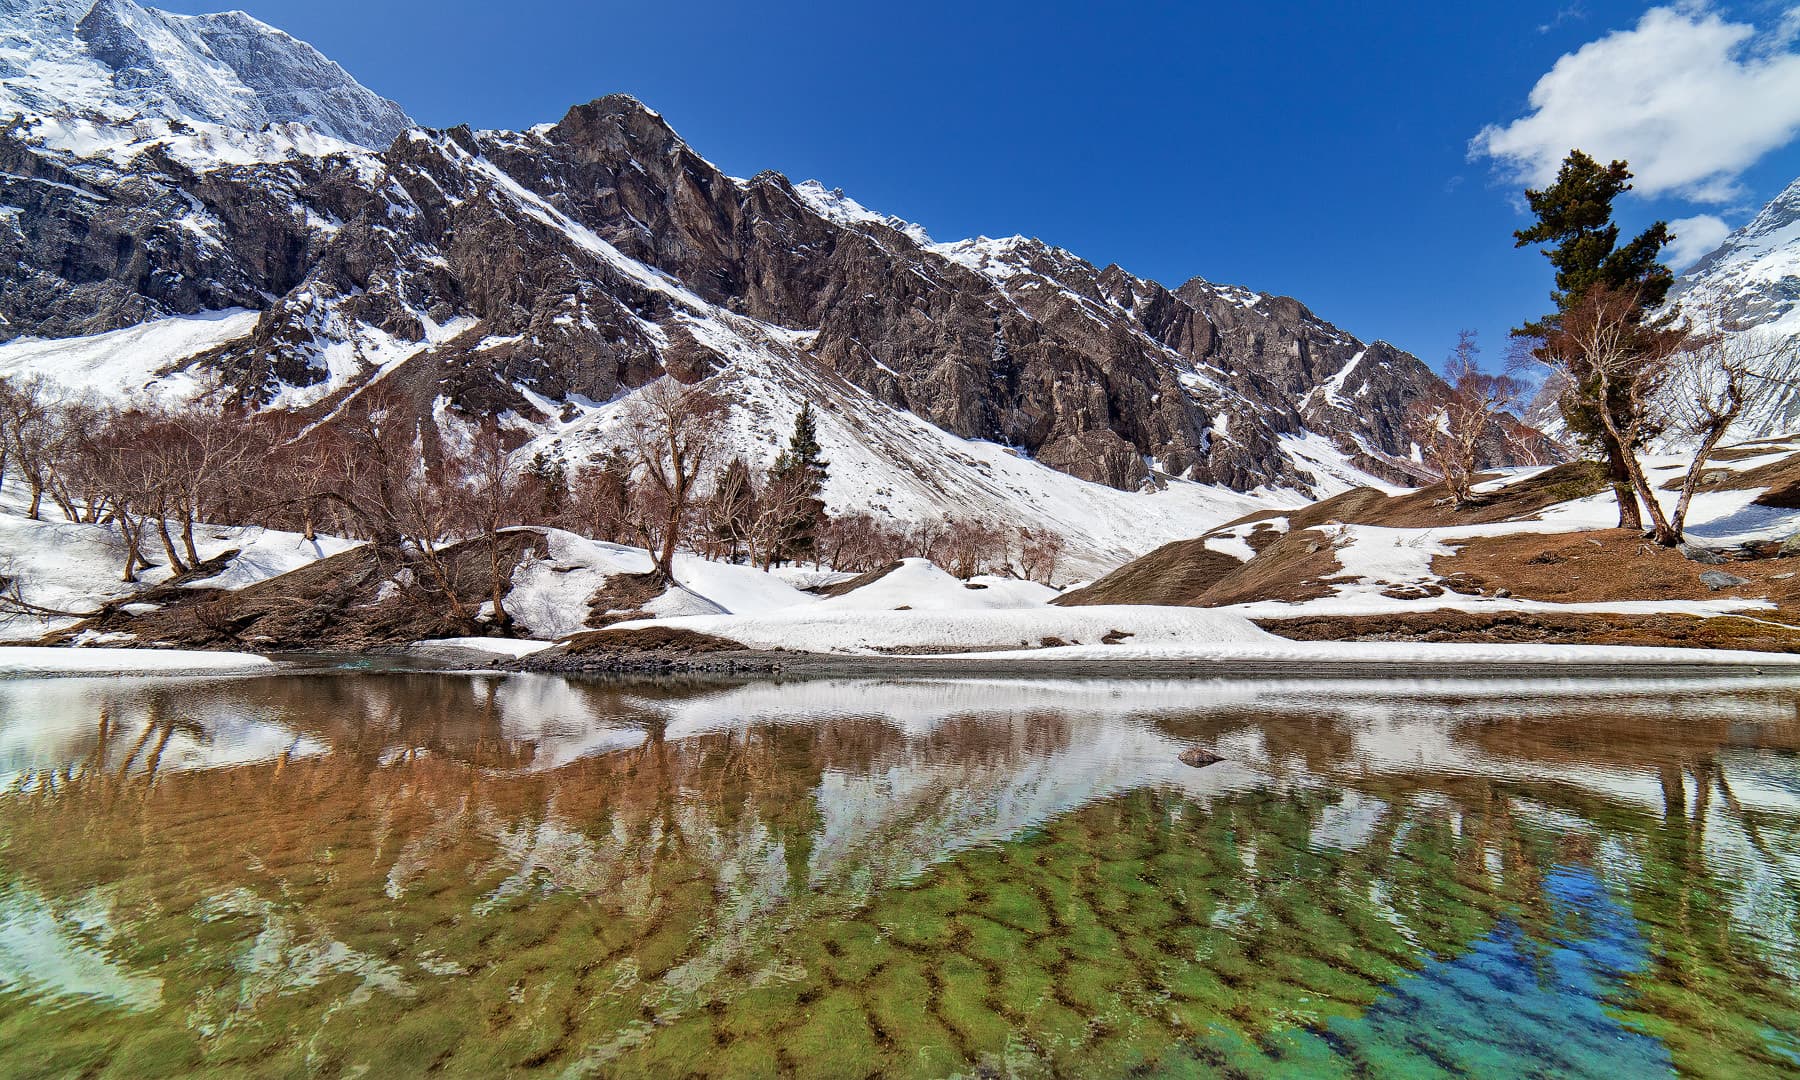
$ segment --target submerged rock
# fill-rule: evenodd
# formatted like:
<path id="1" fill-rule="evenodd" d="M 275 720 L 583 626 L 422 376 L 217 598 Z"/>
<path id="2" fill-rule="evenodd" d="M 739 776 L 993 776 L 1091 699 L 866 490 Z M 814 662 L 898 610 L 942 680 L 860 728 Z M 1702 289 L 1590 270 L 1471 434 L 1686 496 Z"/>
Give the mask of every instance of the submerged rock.
<path id="1" fill-rule="evenodd" d="M 1225 759 L 1203 748 L 1196 747 L 1183 752 L 1178 756 L 1181 762 L 1192 767 L 1201 768 L 1221 762 Z"/>

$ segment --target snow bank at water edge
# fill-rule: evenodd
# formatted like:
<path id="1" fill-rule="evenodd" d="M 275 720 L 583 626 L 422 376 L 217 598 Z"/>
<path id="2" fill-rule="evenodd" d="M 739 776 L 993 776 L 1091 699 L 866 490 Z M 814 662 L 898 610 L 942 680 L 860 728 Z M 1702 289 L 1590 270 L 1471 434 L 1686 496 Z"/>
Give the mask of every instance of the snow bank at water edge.
<path id="1" fill-rule="evenodd" d="M 413 643 L 407 650 L 410 654 L 433 658 L 457 658 L 457 654 L 475 653 L 516 659 L 551 647 L 552 642 L 537 640 L 476 637 L 429 639 Z"/>
<path id="2" fill-rule="evenodd" d="M 806 609 L 755 616 L 697 616 L 671 620 L 644 620 L 617 624 L 615 629 L 671 626 L 733 640 L 752 648 L 852 655 L 980 649 L 1032 648 L 1052 638 L 1071 645 L 1092 645 L 1105 655 L 1117 647 L 1099 644 L 1108 637 L 1157 646 L 1206 647 L 1219 643 L 1256 643 L 1281 641 L 1237 613 L 1215 609 L 1134 606 L 1034 607 L 976 610 L 910 610 L 828 609 L 824 602 Z M 1040 648 L 1028 655 L 1049 655 L 1061 650 Z"/>
<path id="3" fill-rule="evenodd" d="M 1568 665 L 1636 667 L 1641 666 L 1773 667 L 1800 671 L 1800 654 L 1773 653 L 1715 649 L 1521 643 L 1507 644 L 1292 641 L 1269 635 L 1266 642 L 1233 641 L 1091 645 L 959 654 L 944 658 L 993 660 L 1016 659 L 1076 661 L 1200 661 L 1224 664 L 1245 663 L 1398 665 L 1555 667 Z"/>
<path id="4" fill-rule="evenodd" d="M 277 666 L 267 657 L 238 653 L 137 649 L 29 647 L 0 647 L 0 677 L 86 676 L 103 675 L 199 675 L 273 672 Z"/>

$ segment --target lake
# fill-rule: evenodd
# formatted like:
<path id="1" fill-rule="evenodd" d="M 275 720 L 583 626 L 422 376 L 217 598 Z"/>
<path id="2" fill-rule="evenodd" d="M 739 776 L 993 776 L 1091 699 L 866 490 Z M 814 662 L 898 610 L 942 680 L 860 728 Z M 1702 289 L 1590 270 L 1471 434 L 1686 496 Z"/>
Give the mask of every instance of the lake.
<path id="1" fill-rule="evenodd" d="M 49 679 L 0 682 L 0 1075 L 19 1076 L 789 1075 L 1356 1076 L 1794 1076 L 1800 1066 L 1800 679 L 1436 679 L 580 681 L 547 676 L 324 672 L 238 679 Z M 1199 768 L 1179 760 L 1192 747 L 1225 759 Z"/>

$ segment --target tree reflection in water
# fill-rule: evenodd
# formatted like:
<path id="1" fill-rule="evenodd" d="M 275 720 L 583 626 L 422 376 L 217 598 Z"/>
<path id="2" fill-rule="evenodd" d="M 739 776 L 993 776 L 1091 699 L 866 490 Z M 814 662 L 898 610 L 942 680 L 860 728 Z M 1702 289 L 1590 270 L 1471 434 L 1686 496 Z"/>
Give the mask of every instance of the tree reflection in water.
<path id="1" fill-rule="evenodd" d="M 0 1058 L 9 1074 L 417 1071 L 704 1075 L 1193 1072 L 1782 1075 L 1800 1066 L 1796 898 L 1800 893 L 1797 687 L 1774 683 L 1188 681 L 576 682 L 538 677 L 302 676 L 221 682 L 68 680 L 0 685 L 0 946 L 0 1014 Z M 1176 759 L 1197 744 L 1228 758 L 1201 770 Z"/>

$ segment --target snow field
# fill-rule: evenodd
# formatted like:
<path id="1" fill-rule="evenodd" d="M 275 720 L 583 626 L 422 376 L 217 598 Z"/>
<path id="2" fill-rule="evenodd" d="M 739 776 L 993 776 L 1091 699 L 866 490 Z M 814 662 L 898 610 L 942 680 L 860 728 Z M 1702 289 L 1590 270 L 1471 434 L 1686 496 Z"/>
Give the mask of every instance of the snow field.
<path id="1" fill-rule="evenodd" d="M 188 675 L 239 674 L 272 671 L 276 665 L 266 657 L 236 653 L 141 649 L 34 647 L 10 647 L 0 647 L 0 677 L 37 677 L 71 675 Z"/>
<path id="2" fill-rule="evenodd" d="M 1221 663 L 1350 664 L 1473 666 L 1513 665 L 1534 667 L 1566 665 L 1774 667 L 1800 671 L 1800 654 L 1656 647 L 1512 643 L 1498 644 L 1290 641 L 1270 635 L 1266 644 L 1229 641 L 1164 645 L 1131 643 L 1114 646 L 1086 646 L 1003 652 L 969 653 L 957 658 L 976 659 L 1198 661 Z"/>
<path id="3" fill-rule="evenodd" d="M 169 404 L 190 400 L 202 388 L 188 373 L 164 374 L 185 360 L 250 334 L 259 316 L 255 311 L 227 310 L 157 320 L 101 334 L 63 339 L 16 338 L 0 345 L 0 375 L 16 379 L 40 376 L 78 395 L 90 393 L 109 401 L 141 395 Z"/>
<path id="4" fill-rule="evenodd" d="M 976 608 L 896 611 L 870 608 L 830 609 L 822 604 L 807 609 L 756 616 L 717 615 L 671 620 L 649 620 L 616 624 L 621 629 L 671 625 L 736 641 L 752 648 L 853 655 L 874 655 L 906 650 L 1032 649 L 1031 656 L 1052 655 L 1061 650 L 1037 648 L 1046 637 L 1095 647 L 1097 657 L 1117 656 L 1119 647 L 1098 645 L 1108 634 L 1121 634 L 1134 643 L 1192 648 L 1218 643 L 1253 643 L 1278 641 L 1241 614 L 1229 610 L 1135 606 Z"/>
<path id="5" fill-rule="evenodd" d="M 0 488 L 0 572 L 15 579 L 24 600 L 41 608 L 87 613 L 107 601 L 124 597 L 169 578 L 169 567 L 161 564 L 140 572 L 137 585 L 120 582 L 123 559 L 122 541 L 113 526 L 63 522 L 60 512 L 46 499 L 38 521 L 25 516 L 28 497 L 17 480 L 10 478 Z M 240 552 L 220 575 L 189 583 L 201 587 L 238 588 L 286 573 L 356 546 L 356 542 L 324 536 L 308 542 L 301 534 L 253 527 L 220 527 L 201 524 L 195 527 L 196 547 L 204 560 L 234 548 Z M 79 621 L 68 617 L 19 615 L 0 622 L 0 640 L 31 640 Z M 146 540 L 141 549 L 156 562 L 162 558 L 158 543 Z"/>

